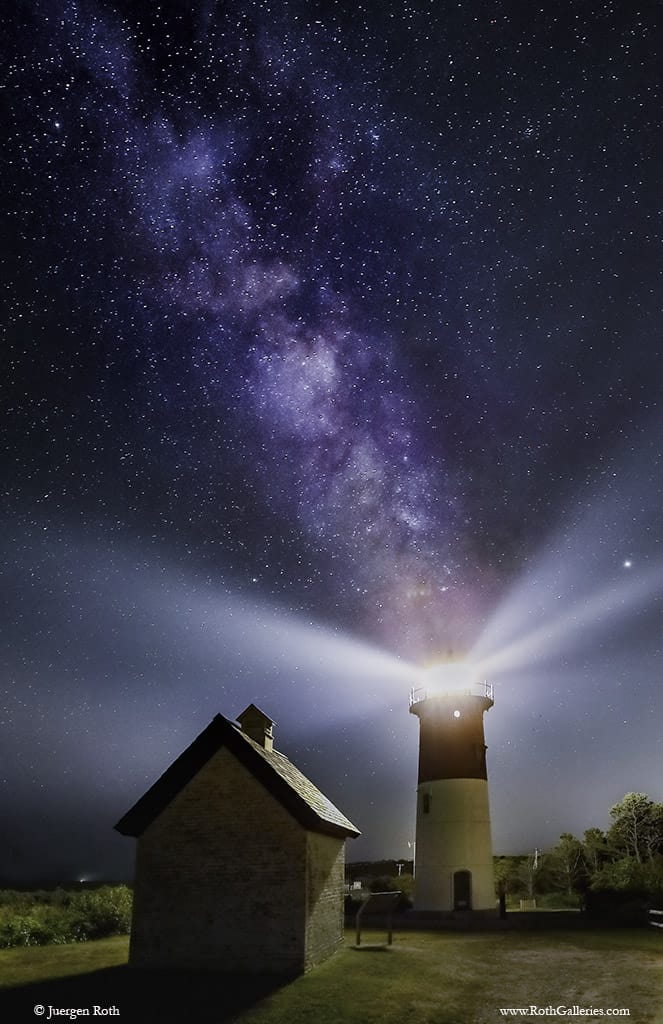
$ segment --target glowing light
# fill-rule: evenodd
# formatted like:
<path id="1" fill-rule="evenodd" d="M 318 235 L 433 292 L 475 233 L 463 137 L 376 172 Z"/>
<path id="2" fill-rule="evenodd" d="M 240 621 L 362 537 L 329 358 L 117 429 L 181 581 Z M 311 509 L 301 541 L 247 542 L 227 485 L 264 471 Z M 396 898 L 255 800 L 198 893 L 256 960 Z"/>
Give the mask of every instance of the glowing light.
<path id="1" fill-rule="evenodd" d="M 455 691 L 466 689 L 477 681 L 477 674 L 473 664 L 465 661 L 446 661 L 427 667 L 423 673 L 422 684 L 428 689 L 444 691 Z"/>
<path id="2" fill-rule="evenodd" d="M 450 695 L 469 695 L 487 697 L 492 703 L 493 697 L 493 687 L 479 676 L 475 665 L 471 662 L 459 661 L 448 661 L 430 666 L 421 672 L 419 676 L 420 683 L 410 691 L 410 707 L 422 701 Z M 452 714 L 456 718 L 461 718 L 461 710 L 455 709 Z"/>

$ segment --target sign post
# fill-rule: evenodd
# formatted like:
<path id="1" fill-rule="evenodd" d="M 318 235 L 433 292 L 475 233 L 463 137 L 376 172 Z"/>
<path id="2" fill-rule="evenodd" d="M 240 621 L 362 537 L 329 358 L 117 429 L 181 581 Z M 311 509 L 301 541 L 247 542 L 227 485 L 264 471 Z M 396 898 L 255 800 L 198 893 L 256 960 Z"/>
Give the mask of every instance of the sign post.
<path id="1" fill-rule="evenodd" d="M 401 894 L 400 890 L 395 892 L 386 892 L 372 893 L 362 905 L 356 915 L 356 947 L 361 945 L 361 924 L 364 915 L 387 915 L 388 937 L 387 944 L 392 945 L 392 913 Z"/>

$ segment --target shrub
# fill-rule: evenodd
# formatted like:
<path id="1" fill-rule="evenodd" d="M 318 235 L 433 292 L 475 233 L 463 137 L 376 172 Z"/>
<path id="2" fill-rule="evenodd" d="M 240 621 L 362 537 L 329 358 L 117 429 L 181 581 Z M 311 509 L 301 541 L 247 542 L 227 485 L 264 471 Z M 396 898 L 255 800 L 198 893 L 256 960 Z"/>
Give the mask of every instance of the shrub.
<path id="1" fill-rule="evenodd" d="M 129 931 L 131 922 L 132 898 L 131 890 L 126 886 L 105 886 L 95 890 L 74 894 L 68 908 L 75 921 L 80 938 L 99 938 L 119 934 L 125 934 Z"/>
<path id="2" fill-rule="evenodd" d="M 70 893 L 60 889 L 52 893 L 19 893 L 21 899 L 5 898 L 7 893 L 0 894 L 0 947 L 22 946 L 66 943 L 127 933 L 130 929 L 132 902 L 132 891 L 126 886 L 104 886 L 96 890 Z"/>
<path id="3" fill-rule="evenodd" d="M 40 913 L 36 912 L 29 914 L 16 914 L 4 920 L 0 925 L 0 947 L 43 945 L 57 943 L 59 944 L 74 941 L 76 937 L 72 923 L 66 916 L 56 913 Z"/>
<path id="4" fill-rule="evenodd" d="M 16 913 L 0 923 L 0 947 L 24 946 L 37 944 L 33 937 L 38 924 L 35 918 L 28 915 Z"/>
<path id="5" fill-rule="evenodd" d="M 570 895 L 566 892 L 557 891 L 543 894 L 536 897 L 537 901 L 537 906 L 541 909 L 557 910 L 572 909 L 577 910 L 580 906 L 580 900 L 577 894 Z"/>
<path id="6" fill-rule="evenodd" d="M 360 897 L 349 894 L 345 896 L 344 903 L 344 914 L 347 916 L 355 916 L 361 906 L 363 901 Z"/>
<path id="7" fill-rule="evenodd" d="M 611 890 L 627 892 L 642 892 L 656 894 L 663 892 L 663 857 L 659 856 L 642 864 L 633 857 L 627 857 L 605 864 L 593 876 L 591 887 L 593 891 Z"/>
<path id="8" fill-rule="evenodd" d="M 37 892 L 28 892 L 13 890 L 0 890 L 0 908 L 12 908 L 17 911 L 26 910 L 34 906 L 37 901 Z"/>

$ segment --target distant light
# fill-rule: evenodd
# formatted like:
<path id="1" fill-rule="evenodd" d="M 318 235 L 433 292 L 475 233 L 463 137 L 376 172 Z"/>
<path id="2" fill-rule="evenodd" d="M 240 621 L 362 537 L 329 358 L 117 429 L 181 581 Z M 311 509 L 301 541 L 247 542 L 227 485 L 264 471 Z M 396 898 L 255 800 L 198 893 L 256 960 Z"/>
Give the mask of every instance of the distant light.
<path id="1" fill-rule="evenodd" d="M 633 563 L 630 559 L 626 559 L 623 563 L 623 567 L 627 569 L 631 568 Z"/>
<path id="2" fill-rule="evenodd" d="M 453 715 L 455 718 L 459 718 L 461 715 L 461 714 L 460 710 L 456 709 L 455 711 L 454 709 Z"/>

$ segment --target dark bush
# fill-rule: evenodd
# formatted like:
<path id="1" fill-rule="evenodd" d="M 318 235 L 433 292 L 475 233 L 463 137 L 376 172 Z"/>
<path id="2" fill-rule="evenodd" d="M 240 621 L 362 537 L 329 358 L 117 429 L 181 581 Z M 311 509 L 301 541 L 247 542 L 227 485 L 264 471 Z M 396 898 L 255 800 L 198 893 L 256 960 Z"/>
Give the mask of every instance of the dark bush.
<path id="1" fill-rule="evenodd" d="M 344 914 L 347 916 L 354 916 L 360 908 L 363 901 L 358 897 L 346 894 L 344 902 Z"/>
<path id="2" fill-rule="evenodd" d="M 68 911 L 74 919 L 81 938 L 99 938 L 117 934 L 125 934 L 130 930 L 132 902 L 132 892 L 125 886 L 106 886 L 98 889 L 74 894 L 69 904 Z"/>
<path id="3" fill-rule="evenodd" d="M 0 947 L 39 945 L 71 942 L 128 933 L 131 921 L 132 891 L 126 886 L 103 886 L 98 889 L 72 893 L 61 889 L 48 893 L 17 893 L 18 900 L 6 890 L 0 896 Z"/>
<path id="4" fill-rule="evenodd" d="M 650 904 L 650 897 L 647 893 L 609 889 L 595 890 L 589 889 L 585 895 L 585 910 L 589 918 L 616 926 L 642 926 L 648 924 L 648 911 Z"/>

